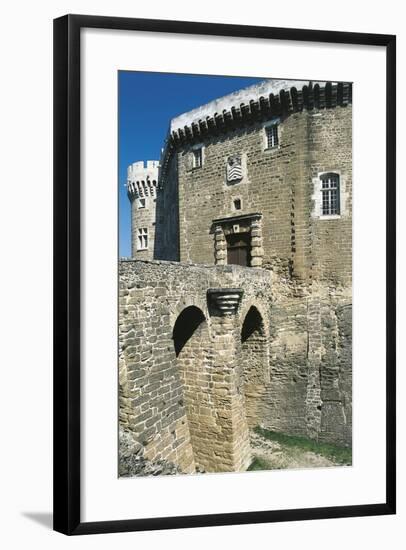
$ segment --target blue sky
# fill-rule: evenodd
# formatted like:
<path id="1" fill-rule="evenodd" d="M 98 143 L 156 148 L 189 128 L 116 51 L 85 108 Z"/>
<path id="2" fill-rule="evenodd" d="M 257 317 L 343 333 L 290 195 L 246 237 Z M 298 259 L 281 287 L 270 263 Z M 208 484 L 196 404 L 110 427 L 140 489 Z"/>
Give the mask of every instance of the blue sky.
<path id="1" fill-rule="evenodd" d="M 156 73 L 120 71 L 118 75 L 119 117 L 119 256 L 131 256 L 130 205 L 125 188 L 127 165 L 142 160 L 159 160 L 160 154 L 171 118 L 188 111 L 212 100 L 261 81 L 261 78 L 252 78 Z"/>

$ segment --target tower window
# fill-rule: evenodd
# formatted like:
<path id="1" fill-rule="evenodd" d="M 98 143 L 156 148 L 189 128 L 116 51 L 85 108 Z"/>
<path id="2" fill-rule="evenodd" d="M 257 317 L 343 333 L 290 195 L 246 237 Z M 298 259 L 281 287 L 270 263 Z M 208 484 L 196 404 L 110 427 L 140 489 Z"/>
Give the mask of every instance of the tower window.
<path id="1" fill-rule="evenodd" d="M 202 147 L 200 147 L 198 148 L 193 150 L 193 168 L 200 168 L 202 165 L 203 156 L 202 155 Z"/>
<path id="2" fill-rule="evenodd" d="M 138 203 L 138 208 L 141 209 L 146 207 L 146 198 L 139 198 Z"/>
<path id="3" fill-rule="evenodd" d="M 138 228 L 137 233 L 137 250 L 144 250 L 148 249 L 148 229 L 146 228 Z"/>
<path id="4" fill-rule="evenodd" d="M 270 125 L 265 128 L 266 138 L 266 148 L 269 149 L 277 147 L 279 143 L 278 126 L 278 124 L 274 124 Z"/>
<path id="5" fill-rule="evenodd" d="M 339 175 L 335 173 L 327 173 L 320 176 L 321 182 L 322 204 L 322 216 L 335 215 L 340 215 L 340 186 Z"/>
<path id="6" fill-rule="evenodd" d="M 233 200 L 233 204 L 234 210 L 241 210 L 242 205 L 241 203 L 241 199 L 239 198 Z"/>

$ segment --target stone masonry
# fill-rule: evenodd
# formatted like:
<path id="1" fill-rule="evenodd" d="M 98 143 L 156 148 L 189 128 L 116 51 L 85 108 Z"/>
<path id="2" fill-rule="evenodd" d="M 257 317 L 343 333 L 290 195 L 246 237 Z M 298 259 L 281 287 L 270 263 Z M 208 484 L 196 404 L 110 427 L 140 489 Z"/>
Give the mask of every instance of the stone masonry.
<path id="1" fill-rule="evenodd" d="M 139 161 L 134 163 L 128 167 L 127 174 L 127 191 L 131 204 L 131 240 L 132 256 L 144 260 L 153 258 L 153 254 L 155 238 L 156 212 L 156 208 L 158 184 L 158 173 L 159 161 L 147 161 L 145 166 L 143 161 Z"/>
<path id="2" fill-rule="evenodd" d="M 246 469 L 250 461 L 247 429 L 260 425 L 276 430 L 343 444 L 351 442 L 351 387 L 350 382 L 351 320 L 349 307 L 339 308 L 340 296 L 325 296 L 323 303 L 299 302 L 292 296 L 289 303 L 283 295 L 283 308 L 279 303 L 281 290 L 273 288 L 271 271 L 237 266 L 208 266 L 159 261 L 149 262 L 122 260 L 120 264 L 120 425 L 131 432 L 144 447 L 146 457 L 152 460 L 164 459 L 179 465 L 183 472 L 192 472 L 198 467 L 208 471 L 233 471 Z M 208 289 L 223 289 L 223 297 L 236 288 L 244 288 L 237 310 L 222 314 L 211 300 Z M 176 325 L 183 316 L 186 325 L 193 330 L 183 346 L 177 342 Z"/>
<path id="3" fill-rule="evenodd" d="M 243 471 L 250 465 L 249 430 L 259 425 L 277 431 L 348 446 L 352 445 L 352 243 L 352 84 L 281 81 L 272 80 L 227 96 L 173 119 L 158 170 L 158 162 L 136 163 L 129 168 L 127 187 L 132 206 L 133 258 L 120 260 L 119 362 L 120 366 L 120 426 L 142 449 L 143 459 L 173 464 L 174 471 Z M 144 229 L 148 227 L 148 246 L 140 251 L 137 241 Z M 137 202 L 148 189 L 150 201 L 148 210 Z"/>

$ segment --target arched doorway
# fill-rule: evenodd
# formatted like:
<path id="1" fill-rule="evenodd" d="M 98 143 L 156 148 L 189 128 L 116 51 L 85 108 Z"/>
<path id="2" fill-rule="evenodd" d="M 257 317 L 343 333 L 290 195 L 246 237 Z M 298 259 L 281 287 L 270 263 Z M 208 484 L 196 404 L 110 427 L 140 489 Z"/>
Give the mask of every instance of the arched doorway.
<path id="1" fill-rule="evenodd" d="M 184 403 L 188 420 L 192 446 L 196 465 L 210 472 L 210 454 L 208 442 L 214 436 L 216 423 L 214 408 L 211 401 L 210 372 L 210 342 L 207 321 L 202 311 L 194 306 L 189 306 L 182 311 L 176 320 L 173 331 L 174 346 L 183 389 Z"/>
<path id="2" fill-rule="evenodd" d="M 269 381 L 269 361 L 268 342 L 266 334 L 264 322 L 260 313 L 256 307 L 252 306 L 247 313 L 242 326 L 241 335 L 241 342 L 242 364 L 240 379 L 241 391 L 244 396 L 247 421 L 249 427 L 252 428 L 258 425 L 263 421 L 264 413 L 264 397 Z"/>

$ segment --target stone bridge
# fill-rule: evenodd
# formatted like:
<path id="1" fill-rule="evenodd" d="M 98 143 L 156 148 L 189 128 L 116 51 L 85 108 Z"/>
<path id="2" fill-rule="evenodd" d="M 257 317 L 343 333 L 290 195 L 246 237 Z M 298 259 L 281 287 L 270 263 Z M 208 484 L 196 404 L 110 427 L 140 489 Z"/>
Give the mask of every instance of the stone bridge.
<path id="1" fill-rule="evenodd" d="M 120 265 L 119 338 L 120 394 L 120 425 L 131 432 L 136 440 L 143 444 L 145 458 L 152 460 L 162 459 L 178 465 L 183 472 L 193 472 L 197 469 L 213 472 L 246 470 L 251 460 L 248 429 L 261 424 L 274 429 L 342 443 L 351 438 L 346 388 L 352 388 L 346 367 L 340 368 L 337 357 L 346 355 L 326 348 L 332 330 L 331 319 L 336 323 L 337 338 L 329 345 L 337 351 L 341 344 L 346 354 L 352 347 L 340 337 L 340 316 L 324 303 L 304 297 L 299 308 L 296 296 L 294 310 L 289 310 L 289 300 L 284 297 L 282 306 L 273 296 L 272 272 L 265 269 L 255 269 L 234 265 L 210 266 L 161 261 L 121 260 Z M 328 320 L 325 339 L 322 326 L 324 317 Z"/>
<path id="2" fill-rule="evenodd" d="M 208 471 L 232 471 L 245 470 L 251 461 L 248 427 L 260 423 L 261 394 L 269 379 L 268 341 L 269 337 L 268 316 L 270 285 L 270 272 L 234 266 L 199 266 L 159 261 L 122 261 L 120 276 L 120 423 L 131 430 L 145 448 L 144 455 L 152 460 L 162 458 L 176 463 L 185 471 L 195 471 L 196 466 Z"/>

